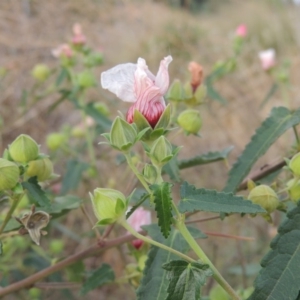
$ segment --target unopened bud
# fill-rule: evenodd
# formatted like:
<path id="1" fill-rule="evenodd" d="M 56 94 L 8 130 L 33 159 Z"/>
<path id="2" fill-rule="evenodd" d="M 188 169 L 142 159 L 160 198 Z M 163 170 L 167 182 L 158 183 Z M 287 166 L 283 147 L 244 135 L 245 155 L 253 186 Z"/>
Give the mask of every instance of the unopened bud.
<path id="1" fill-rule="evenodd" d="M 189 134 L 197 134 L 200 129 L 201 129 L 202 125 L 202 120 L 200 116 L 200 114 L 198 110 L 190 109 L 183 111 L 178 117 L 177 121 L 180 126 L 181 127 Z"/>
<path id="2" fill-rule="evenodd" d="M 98 225 L 104 225 L 113 223 L 123 216 L 126 212 L 128 203 L 125 196 L 120 192 L 116 190 L 104 188 L 95 189 L 93 194 L 90 194 L 94 212 L 98 220 Z"/>
<path id="3" fill-rule="evenodd" d="M 41 182 L 45 181 L 50 178 L 50 177 L 53 173 L 53 165 L 50 159 L 48 158 L 44 158 L 36 160 L 28 162 L 28 167 L 26 171 L 26 175 L 30 177 L 38 176 L 37 177 L 38 181 Z"/>
<path id="4" fill-rule="evenodd" d="M 266 185 L 259 185 L 252 189 L 249 194 L 248 199 L 252 201 L 253 203 L 258 204 L 262 207 L 269 213 L 273 212 L 277 207 L 279 203 L 278 197 L 276 193 L 273 189 Z"/>
<path id="5" fill-rule="evenodd" d="M 50 70 L 48 66 L 44 64 L 37 64 L 33 69 L 31 75 L 36 79 L 41 82 L 45 81 L 49 76 L 50 74 Z"/>
<path id="6" fill-rule="evenodd" d="M 78 83 L 80 87 L 84 88 L 88 88 L 94 86 L 96 86 L 96 81 L 94 76 L 90 71 L 86 70 L 78 74 Z"/>
<path id="7" fill-rule="evenodd" d="M 64 134 L 60 133 L 52 133 L 48 135 L 46 141 L 47 146 L 50 150 L 55 151 L 61 147 L 64 143 L 66 140 L 66 138 Z"/>
<path id="8" fill-rule="evenodd" d="M 137 134 L 135 128 L 124 120 L 119 117 L 117 117 L 114 122 L 111 129 L 110 136 L 110 142 L 113 147 L 121 151 L 127 152 L 134 144 L 136 142 Z"/>
<path id="9" fill-rule="evenodd" d="M 153 164 L 160 166 L 162 166 L 172 159 L 173 155 L 172 146 L 170 142 L 163 136 L 159 137 L 161 138 L 158 138 L 152 147 L 149 155 Z"/>
<path id="10" fill-rule="evenodd" d="M 152 165 L 148 164 L 147 163 L 144 167 L 143 171 L 143 175 L 145 179 L 148 183 L 152 184 L 156 183 L 157 177 L 157 172 L 156 168 Z"/>
<path id="11" fill-rule="evenodd" d="M 295 179 L 291 179 L 291 180 L 287 182 L 287 187 L 289 195 L 291 200 L 295 202 L 299 202 L 297 201 L 300 200 L 300 181 Z"/>
<path id="12" fill-rule="evenodd" d="M 168 91 L 166 98 L 171 101 L 182 101 L 184 97 L 184 91 L 181 82 L 177 79 L 175 80 L 174 80 Z"/>
<path id="13" fill-rule="evenodd" d="M 290 160 L 289 164 L 289 168 L 293 173 L 294 175 L 299 176 L 300 176 L 300 153 L 297 153 L 297 154 L 293 156 L 294 157 Z"/>
<path id="14" fill-rule="evenodd" d="M 19 178 L 19 170 L 18 166 L 14 163 L 2 158 L 0 158 L 0 191 L 2 191 L 10 189 L 14 187 L 15 187 L 18 182 Z"/>
<path id="15" fill-rule="evenodd" d="M 17 137 L 9 147 L 8 149 L 10 157 L 15 161 L 18 162 L 22 163 L 26 163 L 37 158 L 39 154 L 39 147 L 37 143 L 29 136 L 24 134 L 22 134 Z"/>

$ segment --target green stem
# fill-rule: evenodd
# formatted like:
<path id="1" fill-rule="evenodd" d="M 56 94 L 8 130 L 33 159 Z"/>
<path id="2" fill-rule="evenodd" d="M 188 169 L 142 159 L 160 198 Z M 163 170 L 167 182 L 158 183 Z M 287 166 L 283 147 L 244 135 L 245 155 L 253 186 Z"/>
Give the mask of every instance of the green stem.
<path id="1" fill-rule="evenodd" d="M 152 192 L 149 187 L 147 183 L 142 175 L 135 166 L 132 161 L 130 154 L 126 153 L 128 154 L 124 154 L 126 159 L 129 166 L 132 170 L 133 172 L 139 180 L 146 190 L 151 196 Z"/>
<path id="2" fill-rule="evenodd" d="M 234 300 L 240 300 L 239 296 L 237 295 L 233 289 L 223 277 L 219 272 L 217 269 L 209 259 L 201 248 L 192 236 L 186 227 L 184 223 L 183 217 L 179 220 L 175 221 L 176 227 L 183 236 L 190 246 L 201 260 L 203 261 L 201 262 L 208 264 L 213 272 L 213 277 Z"/>
<path id="3" fill-rule="evenodd" d="M 2 224 L 1 223 L 0 231 L 0 235 L 1 235 L 12 215 L 19 203 L 21 198 L 22 198 L 23 194 L 19 195 L 18 194 L 16 198 L 12 198 L 13 203 L 12 204 Z"/>
<path id="4" fill-rule="evenodd" d="M 176 255 L 189 262 L 195 262 L 195 260 L 194 260 L 188 256 L 180 252 L 165 245 L 155 241 L 151 239 L 140 234 L 136 231 L 124 220 L 123 220 L 118 223 L 124 227 L 124 228 L 134 236 L 137 238 L 155 246 L 170 252 Z"/>
<path id="5" fill-rule="evenodd" d="M 299 136 L 297 131 L 296 126 L 293 126 L 293 129 L 297 144 L 297 148 L 299 148 L 300 142 Z"/>

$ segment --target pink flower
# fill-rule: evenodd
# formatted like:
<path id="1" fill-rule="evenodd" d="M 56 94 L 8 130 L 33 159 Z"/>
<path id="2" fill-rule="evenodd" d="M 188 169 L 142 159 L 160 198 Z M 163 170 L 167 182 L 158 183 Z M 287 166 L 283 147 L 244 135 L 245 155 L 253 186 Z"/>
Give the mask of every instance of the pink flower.
<path id="1" fill-rule="evenodd" d="M 247 36 L 247 26 L 244 24 L 240 24 L 237 28 L 235 33 L 237 34 L 235 35 L 243 38 Z"/>
<path id="2" fill-rule="evenodd" d="M 142 207 L 138 207 L 134 212 L 127 220 L 131 227 L 132 227 L 137 231 L 141 230 L 141 226 L 151 224 L 151 212 L 147 210 L 146 210 Z M 137 239 L 132 241 L 132 244 L 137 250 L 142 246 L 143 242 L 142 240 Z"/>
<path id="3" fill-rule="evenodd" d="M 264 51 L 259 52 L 259 60 L 260 58 L 262 68 L 267 71 L 268 70 L 275 66 L 276 62 L 275 56 L 276 56 L 275 50 L 273 49 L 269 49 Z"/>
<path id="4" fill-rule="evenodd" d="M 123 101 L 128 102 L 132 102 L 134 103 L 129 109 L 127 113 L 127 121 L 132 124 L 133 120 L 133 115 L 135 110 L 138 110 L 148 121 L 150 125 L 154 128 L 166 106 L 163 96 L 168 91 L 169 82 L 168 65 L 172 60 L 172 56 L 166 56 L 161 62 L 157 75 L 155 77 L 149 70 L 143 57 L 138 59 L 137 64 L 129 63 L 118 65 L 101 74 L 101 84 L 104 89 L 107 89 L 112 92 Z"/>
<path id="5" fill-rule="evenodd" d="M 73 52 L 71 48 L 68 44 L 61 44 L 56 48 L 52 50 L 52 54 L 53 56 L 58 58 L 59 57 L 64 56 L 68 58 L 72 57 L 73 56 Z"/>
<path id="6" fill-rule="evenodd" d="M 81 45 L 85 44 L 86 40 L 86 38 L 82 31 L 82 28 L 80 24 L 79 23 L 75 23 L 73 26 L 73 34 L 72 43 L 75 45 Z"/>

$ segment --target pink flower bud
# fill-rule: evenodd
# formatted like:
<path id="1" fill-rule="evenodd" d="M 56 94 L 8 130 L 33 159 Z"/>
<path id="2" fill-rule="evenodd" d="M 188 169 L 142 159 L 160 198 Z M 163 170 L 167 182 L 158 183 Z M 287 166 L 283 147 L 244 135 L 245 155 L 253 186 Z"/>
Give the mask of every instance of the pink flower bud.
<path id="1" fill-rule="evenodd" d="M 168 65 L 172 60 L 172 56 L 166 56 L 161 62 L 157 75 L 155 77 L 149 70 L 143 57 L 138 59 L 137 64 L 129 63 L 118 65 L 101 74 L 101 83 L 102 87 L 116 94 L 121 100 L 134 103 L 129 109 L 127 113 L 127 121 L 132 124 L 134 112 L 136 109 L 147 119 L 150 125 L 154 128 L 166 106 L 163 96 L 168 91 L 169 82 Z"/>
<path id="2" fill-rule="evenodd" d="M 244 24 L 240 24 L 237 28 L 235 33 L 237 34 L 235 35 L 243 38 L 247 36 L 247 26 Z"/>
<path id="3" fill-rule="evenodd" d="M 151 212 L 147 210 L 146 210 L 142 207 L 138 207 L 134 212 L 127 220 L 131 227 L 132 227 L 137 231 L 141 230 L 141 226 L 151 224 Z M 143 241 L 138 239 L 132 241 L 132 245 L 138 250 L 143 245 Z"/>
<path id="4" fill-rule="evenodd" d="M 276 62 L 275 56 L 276 56 L 275 50 L 273 49 L 269 49 L 264 51 L 259 52 L 259 60 L 260 58 L 262 68 L 267 71 L 268 70 L 275 66 Z"/>
<path id="5" fill-rule="evenodd" d="M 71 48 L 68 44 L 61 44 L 56 48 L 52 50 L 52 54 L 53 56 L 58 58 L 62 56 L 69 58 L 73 56 L 73 52 Z"/>
<path id="6" fill-rule="evenodd" d="M 73 34 L 74 34 L 72 39 L 72 43 L 75 45 L 81 45 L 85 44 L 86 40 L 86 38 L 82 31 L 82 28 L 80 24 L 79 23 L 75 23 L 73 26 Z"/>
<path id="7" fill-rule="evenodd" d="M 196 62 L 192 61 L 189 63 L 188 70 L 190 71 L 191 75 L 191 83 L 190 81 L 193 91 L 194 93 L 199 85 L 200 86 L 203 80 L 203 69 L 201 65 Z"/>

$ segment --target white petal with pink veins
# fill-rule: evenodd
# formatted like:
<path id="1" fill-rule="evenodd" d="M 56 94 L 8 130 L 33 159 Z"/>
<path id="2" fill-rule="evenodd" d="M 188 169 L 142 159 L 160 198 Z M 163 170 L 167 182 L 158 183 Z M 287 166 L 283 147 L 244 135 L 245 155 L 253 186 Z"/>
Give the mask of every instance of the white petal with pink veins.
<path id="1" fill-rule="evenodd" d="M 121 64 L 114 67 L 106 71 L 101 73 L 101 84 L 104 89 L 108 89 L 112 93 L 116 94 L 117 97 L 126 102 L 136 102 L 136 96 L 134 90 L 134 75 L 138 65 L 131 63 L 127 63 L 125 64 Z"/>
<path id="2" fill-rule="evenodd" d="M 161 94 L 163 95 L 167 92 L 169 85 L 169 81 L 168 66 L 172 60 L 172 58 L 170 55 L 166 57 L 161 61 L 160 65 L 155 81 L 155 85 L 160 88 Z"/>

